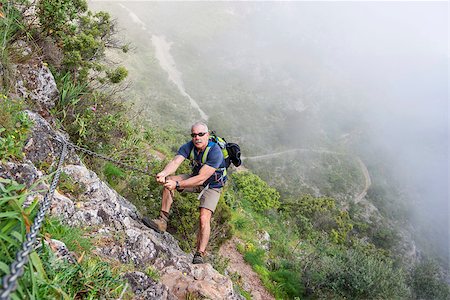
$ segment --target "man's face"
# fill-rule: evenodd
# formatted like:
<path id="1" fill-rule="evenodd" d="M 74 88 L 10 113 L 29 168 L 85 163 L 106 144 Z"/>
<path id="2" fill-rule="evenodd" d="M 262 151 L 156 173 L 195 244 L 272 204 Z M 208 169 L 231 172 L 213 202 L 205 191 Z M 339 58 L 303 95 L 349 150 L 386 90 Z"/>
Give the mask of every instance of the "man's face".
<path id="1" fill-rule="evenodd" d="M 192 141 L 197 149 L 202 150 L 206 148 L 208 143 L 209 135 L 208 131 L 207 130 L 204 126 L 196 126 L 192 129 L 191 133 Z"/>

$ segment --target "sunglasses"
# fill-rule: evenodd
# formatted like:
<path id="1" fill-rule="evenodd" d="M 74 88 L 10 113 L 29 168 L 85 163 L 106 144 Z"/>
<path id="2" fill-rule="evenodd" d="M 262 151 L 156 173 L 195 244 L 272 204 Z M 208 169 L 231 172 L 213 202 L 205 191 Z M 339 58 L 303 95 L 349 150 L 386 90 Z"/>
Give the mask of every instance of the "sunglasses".
<path id="1" fill-rule="evenodd" d="M 201 137 L 202 137 L 208 133 L 206 132 L 202 132 L 198 133 L 191 133 L 191 137 L 193 138 L 197 136 L 197 135 Z"/>

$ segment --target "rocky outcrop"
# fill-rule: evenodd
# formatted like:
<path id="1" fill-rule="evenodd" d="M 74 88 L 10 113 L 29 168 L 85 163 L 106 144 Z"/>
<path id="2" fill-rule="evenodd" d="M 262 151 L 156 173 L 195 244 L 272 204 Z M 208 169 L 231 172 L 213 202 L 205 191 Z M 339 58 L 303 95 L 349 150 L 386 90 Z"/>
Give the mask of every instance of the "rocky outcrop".
<path id="1" fill-rule="evenodd" d="M 132 290 L 136 296 L 135 299 L 163 299 L 174 300 L 179 299 L 174 295 L 173 295 L 165 285 L 157 283 L 157 282 L 148 276 L 141 272 L 129 272 L 124 275 L 124 278 L 128 281 L 130 285 Z"/>
<path id="2" fill-rule="evenodd" d="M 26 158 L 38 167 L 47 168 L 55 167 L 61 151 L 61 143 L 54 138 L 61 140 L 67 140 L 68 138 L 65 133 L 54 130 L 47 121 L 38 114 L 27 110 L 28 117 L 33 123 L 30 136 L 25 143 L 24 151 Z M 72 149 L 70 149 L 65 161 L 72 164 L 81 164 L 80 159 Z"/>
<path id="3" fill-rule="evenodd" d="M 121 196 L 81 163 L 75 152 L 71 151 L 62 170 L 72 182 L 80 186 L 77 195 L 65 194 L 60 190 L 56 190 L 50 209 L 50 214 L 61 219 L 66 225 L 84 227 L 98 240 L 94 254 L 135 266 L 136 271 L 124 275 L 135 295 L 135 299 L 185 299 L 188 294 L 211 299 L 242 299 L 233 289 L 233 284 L 229 278 L 220 274 L 209 264 L 195 265 L 191 264 L 193 254 L 187 254 L 182 251 L 174 237 L 167 233 L 160 234 L 144 226 L 136 207 Z M 65 139 L 65 134 L 53 130 L 43 118 L 32 112 L 28 112 L 28 116 L 33 120 L 34 126 L 24 149 L 26 160 L 22 163 L 0 163 L 0 176 L 18 181 L 30 187 L 38 180 L 42 181 L 43 173 L 35 166 L 47 165 L 54 166 L 57 162 L 61 147 L 60 142 L 52 138 Z M 64 257 L 67 257 L 66 248 L 57 241 L 48 241 L 48 244 Z M 150 266 L 159 272 L 161 279 L 157 282 L 139 271 L 145 272 Z M 48 185 L 41 183 L 41 190 L 48 190 Z M 42 200 L 43 196 L 38 194 L 37 199 Z"/>
<path id="4" fill-rule="evenodd" d="M 31 47 L 24 42 L 19 40 L 12 46 L 21 57 L 27 58 L 25 63 L 15 65 L 15 71 L 16 85 L 15 83 L 16 92 L 19 96 L 29 101 L 36 104 L 36 108 L 40 111 L 45 110 L 49 110 L 55 106 L 55 102 L 59 96 L 59 92 L 53 76 L 46 64 L 39 59 L 33 57 L 34 55 Z"/>
<path id="5" fill-rule="evenodd" d="M 160 234 L 144 226 L 135 207 L 98 178 L 95 173 L 79 165 L 68 165 L 62 170 L 76 182 L 84 186 L 85 190 L 76 200 L 57 194 L 51 208 L 52 214 L 61 217 L 64 223 L 74 226 L 89 227 L 91 233 L 97 235 L 99 243 L 95 251 L 98 255 L 116 259 L 123 263 L 132 263 L 137 269 L 144 270 L 150 266 L 160 271 L 161 277 L 160 284 L 167 288 L 167 293 L 155 288 L 152 282 L 137 273 L 124 276 L 139 281 L 139 295 L 145 298 L 150 295 L 158 295 L 166 297 L 160 299 L 169 299 L 173 297 L 183 300 L 189 293 L 212 299 L 236 299 L 240 297 L 235 294 L 231 280 L 215 271 L 210 264 L 196 265 L 191 264 L 192 255 L 186 255 L 179 247 L 175 239 L 168 233 Z"/>
<path id="6" fill-rule="evenodd" d="M 268 232 L 266 231 L 261 231 L 257 233 L 257 237 L 258 243 L 261 248 L 266 251 L 269 251 L 270 249 L 270 236 Z"/>

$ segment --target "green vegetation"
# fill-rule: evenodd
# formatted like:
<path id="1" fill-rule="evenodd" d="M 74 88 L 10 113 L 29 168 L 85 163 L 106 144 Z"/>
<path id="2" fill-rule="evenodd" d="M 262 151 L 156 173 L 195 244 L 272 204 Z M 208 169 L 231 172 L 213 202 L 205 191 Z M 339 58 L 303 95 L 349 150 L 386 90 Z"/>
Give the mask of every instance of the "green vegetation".
<path id="1" fill-rule="evenodd" d="M 353 224 L 347 212 L 340 210 L 336 207 L 335 200 L 331 198 L 322 198 L 324 197 L 315 198 L 309 195 L 305 195 L 298 199 L 287 199 L 282 208 L 285 212 L 292 220 L 297 227 L 298 231 L 303 238 L 311 240 L 317 238 L 316 233 L 317 231 L 324 232 L 330 235 L 330 239 L 336 243 L 343 243 L 347 241 L 349 232 L 353 229 Z"/>
<path id="2" fill-rule="evenodd" d="M 441 269 L 436 261 L 430 260 L 425 260 L 415 266 L 415 267 L 411 274 L 410 283 L 412 287 L 413 291 L 414 299 L 450 299 L 450 289 L 449 285 L 445 281 L 445 277 Z"/>
<path id="3" fill-rule="evenodd" d="M 119 278 L 120 270 L 113 270 L 109 264 L 100 260 L 91 254 L 92 244 L 81 229 L 71 228 L 62 225 L 57 220 L 48 219 L 41 230 L 42 246 L 31 253 L 29 262 L 25 267 L 24 276 L 20 278 L 16 292 L 12 295 L 12 299 L 49 299 L 58 298 L 65 299 L 84 298 L 89 299 L 102 297 L 117 298 L 125 287 L 123 281 Z M 28 206 L 23 206 L 30 192 L 24 186 L 13 181 L 0 178 L 0 258 L 0 278 L 9 273 L 9 266 L 14 259 L 13 255 L 19 250 L 24 239 L 25 233 L 29 231 L 37 210 L 38 203 L 36 199 Z M 71 263 L 62 258 L 57 258 L 44 241 L 49 238 L 56 238 L 66 243 L 69 249 L 78 253 L 78 262 Z"/>
<path id="4" fill-rule="evenodd" d="M 160 277 L 160 275 L 157 269 L 156 270 L 153 266 L 149 266 L 146 270 L 145 274 L 151 278 L 155 281 L 159 281 Z"/>
<path id="5" fill-rule="evenodd" d="M 82 183 L 76 182 L 67 174 L 65 172 L 61 172 L 59 181 L 58 186 L 59 189 L 65 194 L 71 195 L 73 197 L 78 198 L 86 191 L 86 187 Z"/>
<path id="6" fill-rule="evenodd" d="M 366 221 L 354 219 L 353 206 L 347 211 L 341 209 L 336 197 L 355 193 L 363 184 L 355 161 L 337 154 L 307 153 L 304 158 L 315 156 L 304 173 L 298 159 L 289 161 L 287 156 L 256 164 L 254 169 L 261 177 L 251 172 L 237 172 L 231 175 L 213 218 L 210 248 L 216 249 L 234 233 L 244 242 L 239 249 L 272 294 L 278 299 L 313 298 L 390 299 L 413 297 L 417 298 L 444 299 L 449 297 L 449 291 L 436 264 L 428 262 L 418 265 L 410 276 L 393 260 L 391 251 L 397 239 L 396 232 L 386 225 L 370 226 Z M 0 33 L 2 73 L 1 81 L 3 92 L 7 93 L 13 79 L 9 68 L 11 63 L 31 59 L 19 55 L 11 44 L 19 38 L 31 42 L 33 48 L 45 39 L 54 49 L 44 55 L 56 79 L 60 97 L 51 113 L 60 127 L 69 134 L 71 141 L 99 153 L 149 171 L 149 176 L 136 173 L 95 158 L 84 156 L 82 161 L 137 207 L 142 214 L 154 217 L 159 213 L 161 188 L 153 177 L 172 157 L 182 142 L 189 139 L 186 131 L 169 127 L 160 128 L 136 121 L 140 115 L 131 115 L 129 106 L 115 96 L 129 72 L 122 66 L 109 67 L 103 60 L 105 49 L 111 47 L 126 52 L 128 47 L 114 40 L 115 24 L 106 13 L 90 13 L 84 0 L 71 1 L 43 0 L 38 5 L 39 28 L 24 24 L 19 11 L 5 2 L 6 18 L 0 18 Z M 115 267 L 107 261 L 100 260 L 92 254 L 93 240 L 86 237 L 83 229 L 65 227 L 58 220 L 48 219 L 44 225 L 41 236 L 42 240 L 53 238 L 63 241 L 74 254 L 78 262 L 70 263 L 57 259 L 46 243 L 31 255 L 24 275 L 14 298 L 58 298 L 69 299 L 118 298 L 125 286 L 118 274 L 131 266 Z M 25 186 L 13 181 L 0 179 L 0 276 L 8 273 L 8 267 L 28 230 L 36 212 L 37 200 L 27 207 L 23 205 L 29 192 Z M 23 112 L 23 104 L 0 94 L 0 155 L 3 160 L 19 160 L 23 158 L 22 151 L 31 123 Z M 198 222 L 198 202 L 196 195 L 176 193 L 168 231 L 175 235 L 184 250 L 191 251 L 195 245 Z M 400 207 L 392 212 L 382 186 L 375 185 L 367 195 L 383 213 L 396 216 L 404 210 Z M 60 190 L 77 198 L 84 193 L 85 188 L 63 173 L 59 185 Z M 267 231 L 271 237 L 269 250 L 263 249 L 256 237 Z M 228 262 L 218 257 L 213 263 L 219 271 L 224 272 Z M 161 276 L 154 268 L 142 270 L 155 281 Z M 168 98 L 158 111 L 166 113 L 173 107 Z M 328 197 L 314 197 L 311 186 L 320 187 L 320 193 Z M 189 173 L 189 165 L 183 164 L 178 173 Z M 241 111 L 253 108 L 253 102 L 240 101 L 246 106 Z M 224 122 L 217 116 L 211 116 L 216 125 Z M 239 275 L 232 274 L 233 281 L 239 285 Z M 273 150 L 255 146 L 252 151 Z M 253 114 L 255 124 L 259 123 L 258 114 Z M 273 165 L 285 172 L 273 172 Z M 238 287 L 247 299 L 251 296 Z M 257 130 L 266 130 L 263 125 Z M 327 170 L 321 175 L 318 170 Z"/>
<path id="7" fill-rule="evenodd" d="M 269 187 L 261 178 L 254 174 L 250 172 L 242 172 L 238 173 L 234 173 L 232 176 L 233 181 L 236 185 L 237 189 L 240 193 L 242 199 L 246 201 L 251 203 L 254 210 L 258 212 L 263 212 L 272 209 L 276 209 L 280 206 L 279 200 L 280 196 L 278 192 L 274 189 Z"/>
<path id="8" fill-rule="evenodd" d="M 245 259 L 259 275 L 266 288 L 277 298 L 283 299 L 304 298 L 333 298 L 370 299 L 403 298 L 408 297 L 407 272 L 396 266 L 385 250 L 377 248 L 372 244 L 362 243 L 352 235 L 354 222 L 348 213 L 337 208 L 333 198 L 315 198 L 309 195 L 298 198 L 282 199 L 280 210 L 263 215 L 254 209 L 249 200 L 243 197 L 232 214 L 232 221 L 236 235 L 245 242 L 239 248 Z M 267 231 L 271 238 L 269 251 L 264 250 L 255 239 L 262 231 Z M 243 193 L 236 185 L 236 194 Z M 230 194 L 229 199 L 236 197 Z M 248 187 L 241 187 L 245 191 Z"/>
<path id="9" fill-rule="evenodd" d="M 0 93 L 0 156 L 2 160 L 17 159 L 23 158 L 23 154 L 22 150 L 30 128 L 32 124 L 27 115 L 23 110 L 23 103 L 19 101 L 11 100 L 6 96 Z"/>

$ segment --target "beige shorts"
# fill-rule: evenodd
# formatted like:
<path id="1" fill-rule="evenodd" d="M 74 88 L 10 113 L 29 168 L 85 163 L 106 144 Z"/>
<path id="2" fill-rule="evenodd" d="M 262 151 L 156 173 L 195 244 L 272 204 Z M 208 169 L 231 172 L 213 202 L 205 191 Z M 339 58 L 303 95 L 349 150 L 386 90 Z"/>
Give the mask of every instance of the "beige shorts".
<path id="1" fill-rule="evenodd" d="M 197 187 L 186 188 L 178 192 L 185 193 L 183 192 L 199 193 L 199 197 L 200 203 L 199 208 L 205 208 L 213 212 L 214 212 L 217 206 L 220 196 L 222 188 L 206 188 L 202 186 L 195 186 Z M 183 179 L 186 179 L 192 176 L 188 175 L 183 175 Z"/>

